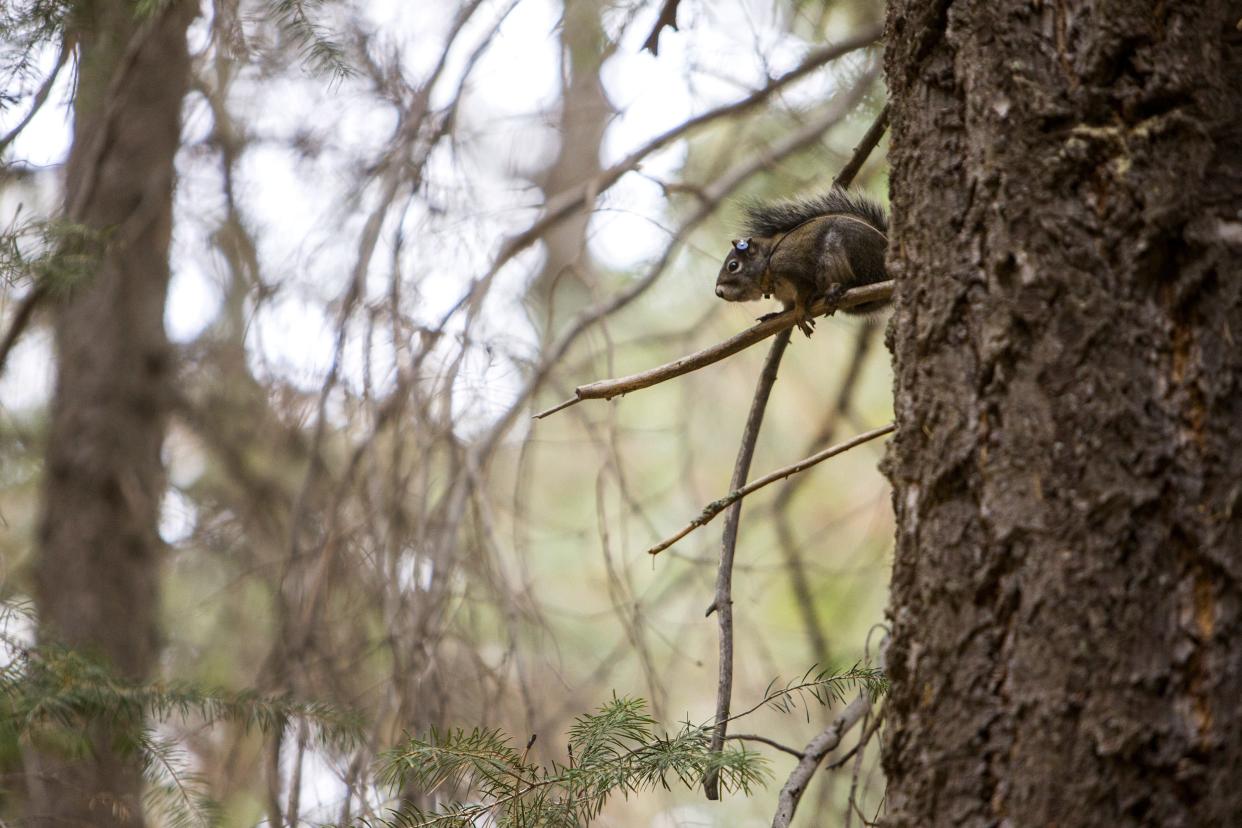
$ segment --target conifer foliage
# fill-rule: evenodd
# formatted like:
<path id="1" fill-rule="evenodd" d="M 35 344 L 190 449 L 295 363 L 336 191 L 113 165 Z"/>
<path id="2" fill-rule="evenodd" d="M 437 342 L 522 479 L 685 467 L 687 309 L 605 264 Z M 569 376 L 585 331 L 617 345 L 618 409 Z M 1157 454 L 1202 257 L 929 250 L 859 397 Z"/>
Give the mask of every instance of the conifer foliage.
<path id="1" fill-rule="evenodd" d="M 91 736 L 105 726 L 117 755 L 136 758 L 145 778 L 144 807 L 162 817 L 161 824 L 172 826 L 216 825 L 218 810 L 178 742 L 161 735 L 161 724 L 176 719 L 207 725 L 225 721 L 264 733 L 276 733 L 293 721 L 306 721 L 322 747 L 341 750 L 354 746 L 360 737 L 360 718 L 323 703 L 297 701 L 287 696 L 268 697 L 251 690 L 236 692 L 181 682 L 132 683 L 124 680 L 98 662 L 58 645 L 27 646 L 9 630 L 15 621 L 31 618 L 26 607 L 9 605 L 3 609 L 0 643 L 5 652 L 0 662 L 0 754 L 15 755 L 23 746 L 34 745 L 63 756 L 85 756 L 91 749 Z M 114 809 L 124 807 L 120 802 L 105 802 Z M 114 814 L 122 822 L 126 815 Z"/>
<path id="2" fill-rule="evenodd" d="M 380 780 L 397 790 L 409 786 L 426 791 L 462 791 L 469 796 L 458 798 L 446 796 L 446 803 L 435 809 L 412 807 L 392 813 L 378 823 L 388 828 L 470 828 L 481 823 L 507 828 L 584 826 L 597 817 L 610 797 L 677 785 L 695 789 L 709 773 L 715 775 L 724 791 L 748 794 L 768 783 L 769 774 L 765 757 L 734 742 L 718 753 L 710 749 L 714 722 L 693 723 L 687 719 L 674 731 L 662 734 L 643 699 L 615 696 L 595 712 L 577 717 L 568 735 L 567 761 L 541 766 L 527 759 L 534 737 L 521 750 L 509 735 L 497 729 L 432 731 L 424 738 L 411 738 L 381 758 Z M 760 702 L 733 718 L 742 718 L 764 707 L 787 713 L 806 708 L 813 702 L 824 705 L 842 701 L 855 688 L 875 698 L 888 687 L 881 671 L 856 666 L 844 671 L 811 671 L 784 686 L 773 682 Z"/>

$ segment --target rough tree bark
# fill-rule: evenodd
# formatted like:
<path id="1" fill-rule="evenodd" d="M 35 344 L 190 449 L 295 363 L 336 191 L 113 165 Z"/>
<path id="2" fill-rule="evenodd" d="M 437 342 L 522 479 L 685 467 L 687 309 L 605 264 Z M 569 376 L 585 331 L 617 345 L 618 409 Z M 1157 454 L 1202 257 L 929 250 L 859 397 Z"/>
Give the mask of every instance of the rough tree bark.
<path id="1" fill-rule="evenodd" d="M 83 0 L 75 5 L 69 27 L 80 48 L 72 146 L 66 169 L 66 217 L 98 234 L 102 249 L 87 278 L 57 300 L 54 311 L 57 375 L 48 439 L 36 579 L 36 598 L 42 641 L 58 641 L 104 660 L 127 679 L 140 680 L 148 676 L 157 654 L 155 622 L 160 543 L 157 531 L 163 476 L 160 456 L 173 367 L 163 324 L 167 286 L 175 155 L 180 141 L 180 113 L 189 78 L 186 32 L 196 4 L 175 0 L 140 18 L 132 0 Z M 36 825 L 142 825 L 141 776 L 135 764 L 114 752 L 112 735 L 103 726 L 92 736 L 93 755 L 73 761 L 42 755 L 30 777 L 30 818 Z"/>
<path id="2" fill-rule="evenodd" d="M 888 825 L 1228 825 L 1242 810 L 1242 342 L 1242 4 L 1221 0 L 891 0 L 886 61 L 893 106 L 891 271 L 897 280 L 892 328 L 898 432 L 887 461 L 899 526 L 892 589 L 891 695 L 886 752 Z"/>

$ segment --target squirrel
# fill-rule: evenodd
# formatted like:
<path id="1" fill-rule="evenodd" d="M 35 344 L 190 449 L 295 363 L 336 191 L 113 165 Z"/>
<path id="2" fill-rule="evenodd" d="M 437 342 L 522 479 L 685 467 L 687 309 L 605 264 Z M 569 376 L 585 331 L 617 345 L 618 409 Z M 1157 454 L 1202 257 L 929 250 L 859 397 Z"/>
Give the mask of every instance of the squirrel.
<path id="1" fill-rule="evenodd" d="M 731 249 L 720 269 L 715 290 L 717 296 L 728 301 L 749 301 L 774 295 L 783 302 L 785 310 L 798 310 L 798 326 L 808 338 L 815 327 L 808 308 L 819 297 L 837 298 L 850 288 L 886 280 L 885 259 L 888 223 L 884 209 L 869 198 L 835 187 L 827 193 L 809 199 L 768 204 L 753 204 L 746 208 L 745 237 L 733 240 Z M 883 307 L 884 302 L 871 302 L 847 310 L 862 315 Z M 776 315 L 766 314 L 760 322 Z"/>

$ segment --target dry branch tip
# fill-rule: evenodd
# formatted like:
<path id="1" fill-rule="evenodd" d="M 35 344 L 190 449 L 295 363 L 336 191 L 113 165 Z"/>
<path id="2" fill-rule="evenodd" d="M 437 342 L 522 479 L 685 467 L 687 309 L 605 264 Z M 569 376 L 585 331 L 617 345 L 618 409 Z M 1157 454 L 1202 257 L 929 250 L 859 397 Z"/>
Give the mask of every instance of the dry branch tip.
<path id="1" fill-rule="evenodd" d="M 541 419 L 572 406 L 582 401 L 583 398 L 575 396 L 564 401 L 548 409 L 533 415 L 532 419 Z"/>

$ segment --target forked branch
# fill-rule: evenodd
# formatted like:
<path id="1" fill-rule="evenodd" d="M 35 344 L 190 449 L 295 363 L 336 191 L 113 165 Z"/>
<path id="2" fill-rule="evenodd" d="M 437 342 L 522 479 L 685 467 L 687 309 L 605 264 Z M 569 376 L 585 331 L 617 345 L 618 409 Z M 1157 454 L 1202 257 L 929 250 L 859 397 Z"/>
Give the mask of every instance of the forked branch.
<path id="1" fill-rule="evenodd" d="M 772 824 L 774 828 L 788 828 L 802 796 L 820 762 L 841 743 L 842 738 L 871 710 L 871 703 L 865 694 L 860 694 L 819 734 L 805 748 L 797 765 L 788 778 L 778 797 L 778 807 Z"/>

